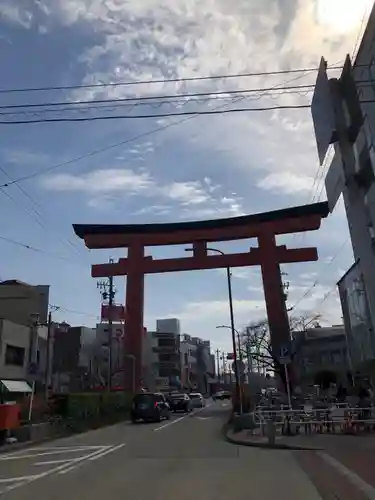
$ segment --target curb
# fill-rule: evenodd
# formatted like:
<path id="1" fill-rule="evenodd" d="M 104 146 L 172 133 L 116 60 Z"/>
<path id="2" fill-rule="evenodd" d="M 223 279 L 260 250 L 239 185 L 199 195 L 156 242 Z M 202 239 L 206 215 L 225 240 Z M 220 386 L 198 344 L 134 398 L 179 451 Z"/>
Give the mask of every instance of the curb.
<path id="1" fill-rule="evenodd" d="M 276 443 L 272 445 L 266 442 L 246 441 L 240 439 L 236 439 L 228 435 L 231 429 L 231 425 L 228 421 L 223 427 L 222 432 L 225 439 L 228 443 L 236 445 L 258 448 L 278 450 L 283 450 L 306 451 L 322 451 L 323 449 L 319 447 L 312 447 L 297 445 L 290 445 L 283 443 Z"/>

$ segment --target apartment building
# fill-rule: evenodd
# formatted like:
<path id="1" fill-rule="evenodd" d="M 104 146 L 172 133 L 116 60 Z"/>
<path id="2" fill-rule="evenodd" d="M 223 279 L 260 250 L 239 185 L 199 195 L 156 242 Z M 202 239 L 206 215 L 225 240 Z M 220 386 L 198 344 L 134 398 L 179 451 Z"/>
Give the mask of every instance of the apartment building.
<path id="1" fill-rule="evenodd" d="M 46 324 L 48 319 L 49 289 L 49 285 L 31 285 L 18 280 L 7 280 L 0 283 L 0 317 L 8 320 L 14 323 L 29 326 L 31 320 L 31 316 L 37 314 L 39 317 L 39 323 Z"/>

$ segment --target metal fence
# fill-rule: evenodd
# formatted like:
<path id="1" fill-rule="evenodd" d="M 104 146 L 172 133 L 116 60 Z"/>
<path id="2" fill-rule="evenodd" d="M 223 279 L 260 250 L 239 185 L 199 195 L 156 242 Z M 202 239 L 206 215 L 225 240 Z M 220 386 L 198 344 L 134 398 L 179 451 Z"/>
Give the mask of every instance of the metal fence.
<path id="1" fill-rule="evenodd" d="M 287 435 L 321 433 L 350 433 L 371 432 L 375 430 L 375 407 L 362 408 L 339 405 L 328 408 L 313 408 L 307 405 L 301 409 L 284 409 L 278 410 L 259 408 L 253 413 L 253 417 L 256 424 L 264 435 L 267 426 L 271 421 L 279 433 Z"/>

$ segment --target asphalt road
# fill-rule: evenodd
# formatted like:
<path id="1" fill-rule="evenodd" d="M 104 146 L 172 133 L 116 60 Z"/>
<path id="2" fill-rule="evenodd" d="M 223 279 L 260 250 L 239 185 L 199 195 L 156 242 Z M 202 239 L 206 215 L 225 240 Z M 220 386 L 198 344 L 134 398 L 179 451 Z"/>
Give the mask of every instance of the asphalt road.
<path id="1" fill-rule="evenodd" d="M 40 500 L 123 500 L 193 500 L 242 500 L 252 498 L 263 500 L 286 498 L 290 500 L 317 500 L 321 498 L 307 476 L 299 466 L 292 453 L 287 451 L 271 451 L 236 446 L 225 442 L 220 432 L 229 410 L 229 403 L 211 403 L 202 411 L 195 412 L 189 416 L 175 415 L 170 420 L 155 424 L 135 424 L 125 423 L 48 443 L 44 445 L 0 456 L 0 497 L 11 500 L 29 500 L 33 498 Z"/>

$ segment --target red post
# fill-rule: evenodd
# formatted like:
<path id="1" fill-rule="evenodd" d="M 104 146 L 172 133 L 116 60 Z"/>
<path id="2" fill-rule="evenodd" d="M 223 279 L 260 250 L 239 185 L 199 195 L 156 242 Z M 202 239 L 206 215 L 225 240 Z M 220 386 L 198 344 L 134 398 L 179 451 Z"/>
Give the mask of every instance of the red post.
<path id="1" fill-rule="evenodd" d="M 139 390 L 141 385 L 142 369 L 142 347 L 143 335 L 144 287 L 144 272 L 143 267 L 144 251 L 144 247 L 138 244 L 134 244 L 128 247 L 128 259 L 131 264 L 127 275 L 126 286 L 126 304 L 125 327 L 124 345 L 125 349 L 125 358 L 124 362 L 125 370 L 125 390 L 130 392 Z"/>

